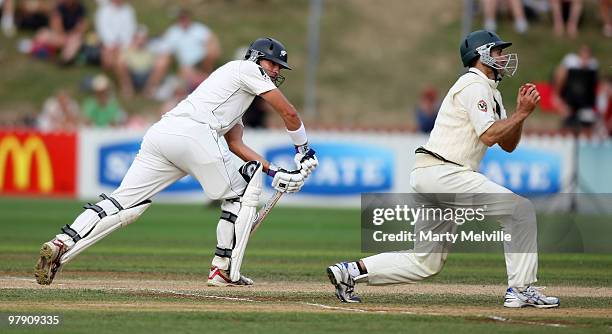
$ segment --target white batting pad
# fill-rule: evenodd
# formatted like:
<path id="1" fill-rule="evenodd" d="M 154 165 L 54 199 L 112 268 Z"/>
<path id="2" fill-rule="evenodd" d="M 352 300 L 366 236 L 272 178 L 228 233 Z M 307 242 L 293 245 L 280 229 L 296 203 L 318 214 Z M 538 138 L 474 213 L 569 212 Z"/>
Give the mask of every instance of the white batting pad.
<path id="1" fill-rule="evenodd" d="M 240 269 L 251 231 L 252 225 L 256 217 L 256 211 L 262 191 L 262 165 L 258 164 L 257 168 L 253 174 L 242 198 L 242 204 L 235 225 L 235 237 L 236 242 L 232 254 L 230 270 L 230 279 L 237 282 L 240 278 Z"/>
<path id="2" fill-rule="evenodd" d="M 134 207 L 120 211 L 115 214 L 105 217 L 98 222 L 88 235 L 80 240 L 69 250 L 61 257 L 61 264 L 67 263 L 84 250 L 114 231 L 121 227 L 126 226 L 135 221 L 151 204 L 151 202 L 146 202 Z"/>

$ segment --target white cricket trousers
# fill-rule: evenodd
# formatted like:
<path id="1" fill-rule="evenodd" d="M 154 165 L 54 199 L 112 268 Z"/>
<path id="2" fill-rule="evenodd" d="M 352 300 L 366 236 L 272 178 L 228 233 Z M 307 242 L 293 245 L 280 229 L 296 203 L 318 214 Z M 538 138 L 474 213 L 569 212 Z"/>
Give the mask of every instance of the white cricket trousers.
<path id="1" fill-rule="evenodd" d="M 231 199 L 240 197 L 244 192 L 247 184 L 233 163 L 228 149 L 219 142 L 218 134 L 207 125 L 183 117 L 165 116 L 145 133 L 140 150 L 119 186 L 111 195 L 123 208 L 128 208 L 152 197 L 176 181 L 188 174 L 196 178 L 202 186 L 206 194 L 212 199 Z M 86 210 L 78 216 L 70 227 L 81 235 L 86 235 L 100 219 L 94 210 Z M 220 219 L 217 231 L 218 244 L 220 248 L 232 248 L 234 232 L 232 223 Z M 237 215 L 240 206 L 237 202 L 224 201 L 225 206 Z M 60 239 L 72 246 L 72 240 L 66 235 L 57 235 Z M 103 205 L 104 201 L 99 201 L 97 205 Z"/>
<path id="2" fill-rule="evenodd" d="M 148 130 L 143 139 L 140 150 L 125 176 L 120 185 L 111 195 L 124 207 L 130 207 L 152 197 L 176 181 L 188 174 L 196 178 L 202 186 L 207 196 L 212 199 L 222 199 L 235 198 L 242 195 L 247 183 L 238 171 L 238 167 L 233 164 L 231 155 L 226 146 L 221 144 L 217 132 L 213 130 L 206 124 L 199 123 L 185 117 L 165 116 Z"/>
<path id="3" fill-rule="evenodd" d="M 509 190 L 491 181 L 481 174 L 473 171 L 468 168 L 447 163 L 433 166 L 416 168 L 411 172 L 410 181 L 413 192 L 424 194 L 459 193 L 484 194 L 473 198 L 473 204 L 483 208 L 486 204 L 485 215 L 498 218 L 503 231 L 511 236 L 511 241 L 504 242 L 505 260 L 509 287 L 525 287 L 537 281 L 538 256 L 537 251 L 537 226 L 534 206 L 529 200 L 514 194 Z M 362 259 L 368 271 L 368 285 L 380 285 L 417 282 L 440 272 L 447 258 L 450 244 L 446 243 L 420 241 L 416 240 L 413 250 L 378 254 Z M 453 232 L 457 227 L 455 223 L 446 221 L 430 222 L 422 224 L 415 223 L 415 233 L 431 231 L 435 234 Z M 485 194 L 508 194 L 499 196 L 489 196 Z M 452 203 L 448 207 L 454 207 Z"/>

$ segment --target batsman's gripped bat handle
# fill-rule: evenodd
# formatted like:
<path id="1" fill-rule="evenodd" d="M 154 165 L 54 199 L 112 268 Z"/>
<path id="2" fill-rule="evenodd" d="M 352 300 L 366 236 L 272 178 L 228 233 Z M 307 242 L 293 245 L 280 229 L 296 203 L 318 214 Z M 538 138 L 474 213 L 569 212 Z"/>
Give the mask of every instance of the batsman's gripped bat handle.
<path id="1" fill-rule="evenodd" d="M 267 216 L 282 196 L 284 194 L 278 191 L 265 203 L 265 204 L 257 213 L 255 220 L 252 225 L 250 234 L 253 235 L 254 233 L 259 227 L 263 221 Z"/>

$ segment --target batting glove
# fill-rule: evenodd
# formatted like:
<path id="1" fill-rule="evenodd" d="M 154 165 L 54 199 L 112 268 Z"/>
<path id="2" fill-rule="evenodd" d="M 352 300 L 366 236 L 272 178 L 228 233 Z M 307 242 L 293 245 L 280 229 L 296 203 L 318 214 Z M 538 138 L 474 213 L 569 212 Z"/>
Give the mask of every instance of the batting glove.
<path id="1" fill-rule="evenodd" d="M 289 171 L 282 168 L 277 167 L 271 164 L 267 172 L 269 176 L 273 177 L 272 186 L 275 189 L 280 192 L 287 193 L 292 193 L 297 192 L 301 189 L 304 184 L 304 178 L 300 170 L 295 170 Z"/>
<path id="2" fill-rule="evenodd" d="M 294 157 L 295 162 L 297 167 L 305 179 L 311 175 L 318 165 L 318 160 L 313 149 L 310 149 L 307 144 L 303 144 L 305 145 L 296 146 L 296 153 Z"/>

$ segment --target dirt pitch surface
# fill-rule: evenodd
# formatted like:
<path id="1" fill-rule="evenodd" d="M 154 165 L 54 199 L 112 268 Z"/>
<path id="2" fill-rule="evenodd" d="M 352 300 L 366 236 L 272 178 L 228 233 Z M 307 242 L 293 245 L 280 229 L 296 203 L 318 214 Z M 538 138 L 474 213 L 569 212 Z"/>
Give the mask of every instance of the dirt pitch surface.
<path id="1" fill-rule="evenodd" d="M 388 305 L 364 302 L 360 304 L 343 304 L 334 299 L 323 297 L 333 295 L 333 288 L 330 284 L 302 282 L 293 283 L 283 282 L 256 282 L 256 285 L 248 287 L 208 287 L 205 282 L 180 280 L 147 280 L 131 278 L 105 279 L 89 277 L 85 279 L 59 278 L 50 286 L 39 286 L 33 278 L 18 276 L 0 276 L 0 296 L 3 289 L 100 291 L 129 296 L 140 296 L 160 298 L 144 302 L 91 300 L 75 302 L 67 301 L 56 301 L 50 305 L 49 301 L 16 301 L 11 303 L 13 308 L 25 310 L 49 308 L 67 310 L 159 311 L 196 312 L 200 311 L 269 312 L 321 312 L 409 314 L 431 316 L 455 316 L 480 319 L 484 321 L 496 321 L 522 323 L 532 323 L 545 326 L 571 327 L 572 323 L 561 320 L 567 317 L 612 318 L 609 308 L 563 307 L 555 309 L 506 309 L 500 305 L 505 287 L 500 285 L 420 284 L 375 287 L 364 285 L 358 287 L 359 293 L 370 296 L 421 294 L 435 296 L 452 296 L 458 298 L 469 295 L 499 296 L 500 306 L 465 305 Z M 563 297 L 612 297 L 612 288 L 578 287 L 552 287 L 546 290 L 547 294 Z M 525 317 L 544 317 L 553 319 L 532 321 L 516 319 Z M 293 297 L 287 299 L 283 298 L 285 294 Z"/>

